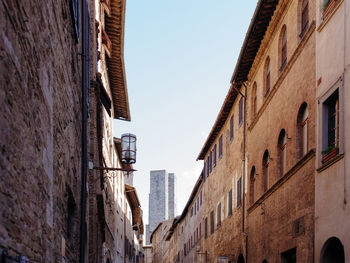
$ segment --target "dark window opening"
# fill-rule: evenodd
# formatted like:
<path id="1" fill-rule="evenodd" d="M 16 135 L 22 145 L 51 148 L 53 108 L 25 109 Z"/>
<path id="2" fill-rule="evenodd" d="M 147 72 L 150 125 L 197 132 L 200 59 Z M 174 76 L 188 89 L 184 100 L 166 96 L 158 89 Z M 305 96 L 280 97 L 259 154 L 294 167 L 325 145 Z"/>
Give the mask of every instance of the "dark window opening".
<path id="1" fill-rule="evenodd" d="M 282 253 L 281 254 L 281 263 L 296 263 L 296 247 L 295 247 L 291 249 Z"/>
<path id="2" fill-rule="evenodd" d="M 211 211 L 210 216 L 210 233 L 213 234 L 214 232 L 214 211 Z"/>
<path id="3" fill-rule="evenodd" d="M 232 216 L 232 190 L 231 188 L 228 194 L 228 215 L 231 216 Z"/>
<path id="4" fill-rule="evenodd" d="M 217 226 L 220 226 L 221 224 L 221 203 L 219 203 L 219 205 L 217 207 Z"/>
<path id="5" fill-rule="evenodd" d="M 237 207 L 240 207 L 242 202 L 242 178 L 240 177 L 237 182 Z"/>

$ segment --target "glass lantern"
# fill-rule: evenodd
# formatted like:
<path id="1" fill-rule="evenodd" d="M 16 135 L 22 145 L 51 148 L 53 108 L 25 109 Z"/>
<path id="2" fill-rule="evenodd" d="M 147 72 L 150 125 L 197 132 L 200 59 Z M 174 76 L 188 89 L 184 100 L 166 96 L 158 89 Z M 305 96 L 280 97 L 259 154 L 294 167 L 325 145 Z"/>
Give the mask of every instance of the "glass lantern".
<path id="1" fill-rule="evenodd" d="M 133 134 L 128 133 L 126 134 L 122 134 L 121 138 L 122 154 L 122 160 L 120 160 L 124 163 L 130 164 L 134 164 L 136 161 L 136 136 Z"/>

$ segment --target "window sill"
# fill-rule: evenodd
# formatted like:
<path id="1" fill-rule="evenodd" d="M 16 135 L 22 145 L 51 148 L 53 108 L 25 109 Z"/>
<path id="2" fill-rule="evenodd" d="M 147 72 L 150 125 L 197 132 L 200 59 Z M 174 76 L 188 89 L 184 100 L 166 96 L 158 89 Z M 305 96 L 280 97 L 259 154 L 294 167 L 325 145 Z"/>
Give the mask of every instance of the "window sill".
<path id="1" fill-rule="evenodd" d="M 319 173 L 325 170 L 340 160 L 343 159 L 344 155 L 345 154 L 339 154 L 333 157 L 333 158 L 329 160 L 325 163 L 320 166 L 317 170 L 318 174 Z"/>
<path id="2" fill-rule="evenodd" d="M 317 29 L 318 32 L 321 32 L 328 22 L 332 17 L 344 0 L 338 0 L 335 4 L 327 14 L 325 17 L 323 17 L 324 11 L 321 17 L 321 22 Z"/>

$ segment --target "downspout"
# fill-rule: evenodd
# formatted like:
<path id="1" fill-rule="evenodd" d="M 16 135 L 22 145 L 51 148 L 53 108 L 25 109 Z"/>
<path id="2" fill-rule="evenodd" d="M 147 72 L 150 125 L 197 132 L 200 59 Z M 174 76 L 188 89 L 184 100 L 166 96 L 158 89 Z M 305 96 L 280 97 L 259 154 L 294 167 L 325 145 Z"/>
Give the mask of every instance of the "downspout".
<path id="1" fill-rule="evenodd" d="M 85 248 L 86 238 L 86 207 L 87 185 L 87 116 L 88 112 L 87 107 L 87 94 L 89 87 L 89 40 L 88 23 L 89 19 L 88 15 L 87 6 L 85 0 L 82 0 L 82 65 L 82 130 L 81 147 L 82 151 L 81 168 L 81 207 L 80 230 L 80 263 L 85 263 L 85 254 L 86 246 Z"/>

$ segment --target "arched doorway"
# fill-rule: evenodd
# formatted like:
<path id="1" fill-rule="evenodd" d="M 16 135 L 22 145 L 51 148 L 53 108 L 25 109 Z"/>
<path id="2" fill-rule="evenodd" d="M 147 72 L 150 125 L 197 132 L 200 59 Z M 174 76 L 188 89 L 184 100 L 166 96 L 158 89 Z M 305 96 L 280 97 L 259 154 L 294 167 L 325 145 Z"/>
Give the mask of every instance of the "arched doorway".
<path id="1" fill-rule="evenodd" d="M 322 248 L 320 256 L 320 263 L 345 263 L 345 259 L 344 248 L 341 242 L 338 238 L 334 237 L 330 237 L 325 243 Z"/>
<path id="2" fill-rule="evenodd" d="M 244 263 L 245 262 L 244 259 L 243 255 L 241 253 L 238 257 L 237 263 Z"/>

